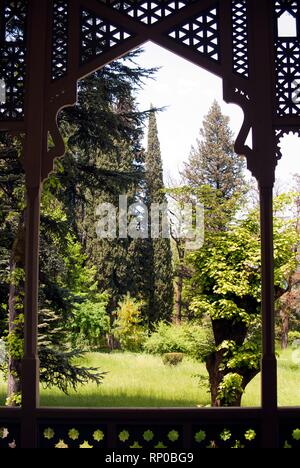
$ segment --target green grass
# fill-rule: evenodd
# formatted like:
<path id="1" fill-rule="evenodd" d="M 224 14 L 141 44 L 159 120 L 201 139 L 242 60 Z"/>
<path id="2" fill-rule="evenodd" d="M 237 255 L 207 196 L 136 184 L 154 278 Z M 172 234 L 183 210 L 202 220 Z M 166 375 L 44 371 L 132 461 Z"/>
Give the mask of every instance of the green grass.
<path id="1" fill-rule="evenodd" d="M 280 351 L 278 358 L 278 398 L 279 406 L 300 406 L 300 361 L 298 364 L 293 362 L 293 350 L 289 349 L 285 351 Z M 260 393 L 261 377 L 259 374 L 249 385 L 243 398 L 243 406 L 260 406 Z"/>
<path id="2" fill-rule="evenodd" d="M 161 358 L 152 356 L 126 353 L 122 354 L 98 354 L 94 353 L 87 356 L 84 363 L 88 366 L 98 367 L 103 371 L 108 372 L 101 387 L 91 384 L 80 387 L 77 393 L 72 391 L 68 397 L 56 389 L 41 389 L 41 406 L 90 407 L 192 407 L 209 404 L 209 396 L 205 388 L 201 388 L 195 374 L 205 375 L 205 366 L 186 359 L 177 367 L 170 367 L 163 364 Z M 4 403 L 5 387 L 0 385 L 0 403 Z"/>
<path id="3" fill-rule="evenodd" d="M 100 368 L 108 373 L 100 387 L 90 384 L 80 387 L 77 393 L 72 391 L 68 397 L 56 389 L 41 389 L 41 406 L 90 407 L 193 407 L 209 405 L 209 396 L 205 388 L 199 386 L 199 380 L 195 375 L 206 375 L 205 366 L 187 359 L 177 367 L 164 366 L 159 357 L 126 353 L 108 354 L 100 354 L 95 353 L 87 355 L 85 361 L 86 365 Z M 293 363 L 291 349 L 280 354 L 278 361 L 279 387 L 279 406 L 300 406 L 300 364 Z M 243 398 L 243 406 L 260 406 L 260 374 L 249 385 Z M 0 405 L 4 404 L 5 399 L 6 385 L 0 382 Z"/>

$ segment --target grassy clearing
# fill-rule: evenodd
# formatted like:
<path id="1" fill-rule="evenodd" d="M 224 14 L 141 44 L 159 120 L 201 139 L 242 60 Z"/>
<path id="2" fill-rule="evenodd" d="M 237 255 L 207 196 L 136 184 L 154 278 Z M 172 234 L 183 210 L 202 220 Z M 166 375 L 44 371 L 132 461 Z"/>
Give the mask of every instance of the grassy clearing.
<path id="1" fill-rule="evenodd" d="M 187 359 L 177 367 L 164 366 L 159 357 L 126 353 L 122 354 L 100 354 L 94 353 L 86 356 L 85 365 L 96 367 L 108 372 L 103 384 L 99 387 L 91 384 L 82 386 L 77 393 L 72 391 L 68 397 L 56 389 L 41 390 L 41 406 L 90 407 L 193 407 L 209 405 L 209 396 L 205 388 L 199 386 L 199 380 L 195 375 L 206 375 L 205 366 Z M 278 361 L 279 387 L 279 404 L 283 406 L 300 405 L 300 365 L 293 363 L 291 349 L 280 354 Z M 260 376 L 257 376 L 248 387 L 243 399 L 243 406 L 260 406 Z M 0 404 L 3 405 L 5 400 L 6 385 L 0 382 Z"/>
<path id="2" fill-rule="evenodd" d="M 300 406 L 300 361 L 298 364 L 293 361 L 293 355 L 292 357 L 293 350 L 290 349 L 285 351 L 280 351 L 280 355 L 278 357 L 278 396 L 279 406 Z M 243 398 L 243 406 L 260 406 L 260 394 L 261 376 L 259 375 L 250 383 Z M 300 360 L 300 353 L 297 355 Z"/>
<path id="3" fill-rule="evenodd" d="M 186 359 L 179 367 L 165 366 L 159 357 L 126 353 L 122 354 L 94 354 L 87 355 L 84 364 L 88 366 L 97 367 L 108 373 L 101 387 L 91 384 L 80 387 L 78 392 L 71 392 L 68 397 L 56 389 L 41 390 L 41 406 L 90 407 L 192 407 L 209 404 L 209 395 L 204 388 L 199 387 L 199 379 L 195 378 L 195 374 L 205 375 L 205 366 Z M 3 405 L 5 391 L 5 387 L 0 385 L 0 400 Z"/>

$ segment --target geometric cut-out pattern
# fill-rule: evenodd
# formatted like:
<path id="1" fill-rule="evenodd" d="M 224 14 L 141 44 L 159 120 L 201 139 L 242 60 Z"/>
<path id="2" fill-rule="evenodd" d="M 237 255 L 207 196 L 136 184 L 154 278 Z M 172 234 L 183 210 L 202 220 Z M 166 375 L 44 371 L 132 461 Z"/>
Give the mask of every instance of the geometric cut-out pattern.
<path id="1" fill-rule="evenodd" d="M 297 421 L 293 424 L 292 423 L 288 423 L 280 424 L 280 444 L 279 448 L 290 449 L 300 449 L 300 426 Z"/>
<path id="2" fill-rule="evenodd" d="M 148 424 L 150 425 L 136 426 L 126 425 L 117 427 L 118 438 L 117 449 L 138 449 L 155 450 L 164 449 L 170 451 L 182 450 L 184 446 L 185 435 L 183 427 L 178 425 L 170 426 L 160 426 Z M 258 429 L 249 424 L 237 425 L 230 424 L 226 425 L 216 423 L 212 425 L 204 424 L 202 427 L 198 426 L 191 428 L 189 444 L 196 452 L 197 449 L 214 448 L 256 448 L 259 443 L 259 433 Z"/>
<path id="3" fill-rule="evenodd" d="M 24 107 L 26 68 L 26 25 L 28 1 L 4 0 L 1 4 L 1 23 L 3 31 L 0 52 L 0 69 L 1 89 L 0 120 L 23 120 L 24 116 Z"/>
<path id="4" fill-rule="evenodd" d="M 52 36 L 52 79 L 58 79 L 62 77 L 67 73 L 68 59 L 68 29 L 69 23 L 68 19 L 69 11 L 69 1 L 65 0 L 56 0 L 53 5 L 53 13 Z"/>
<path id="5" fill-rule="evenodd" d="M 114 8 L 136 20 L 145 24 L 150 25 L 154 24 L 166 18 L 175 13 L 179 10 L 194 2 L 194 0 L 157 1 L 147 1 L 143 0 L 131 1 L 103 0 L 97 0 L 103 3 Z"/>
<path id="6" fill-rule="evenodd" d="M 274 17 L 275 27 L 277 24 L 277 38 L 275 44 L 276 68 L 276 83 L 277 113 L 278 116 L 288 116 L 299 115 L 300 111 L 300 38 L 297 29 L 299 25 L 300 17 L 300 4 L 299 0 L 275 0 Z M 296 29 L 295 34 L 290 34 L 291 37 L 287 37 L 279 30 L 279 22 L 284 15 L 288 15 L 296 21 Z"/>
<path id="7" fill-rule="evenodd" d="M 39 427 L 39 448 L 56 449 L 102 449 L 106 448 L 106 442 L 107 438 L 106 429 L 103 425 L 95 425 L 94 423 L 88 424 L 76 424 L 70 423 L 69 425 L 55 424 L 57 423 L 51 424 L 48 425 L 44 424 Z"/>
<path id="8" fill-rule="evenodd" d="M 282 150 L 282 141 L 285 136 L 291 134 L 295 135 L 300 138 L 300 128 L 296 129 L 295 127 L 292 131 L 291 129 L 277 128 L 276 130 L 275 128 L 276 147 L 277 147 L 276 152 L 276 156 L 277 160 L 279 160 L 283 157 Z"/>
<path id="9" fill-rule="evenodd" d="M 300 114 L 300 40 L 282 40 L 278 39 L 276 43 L 276 67 L 277 79 L 276 83 L 277 105 L 277 113 L 279 116 L 296 115 Z"/>
<path id="10" fill-rule="evenodd" d="M 252 421 L 249 425 L 244 424 L 240 425 L 229 424 L 229 425 L 214 424 L 198 426 L 194 427 L 193 434 L 193 448 L 196 449 L 214 448 L 225 449 L 246 449 L 259 448 L 259 429 L 253 425 Z"/>
<path id="11" fill-rule="evenodd" d="M 299 13 L 299 0 L 275 0 L 275 12 L 277 19 L 286 13 L 288 13 L 291 15 L 296 19 Z"/>
<path id="12" fill-rule="evenodd" d="M 19 448 L 19 429 L 13 427 L 9 424 L 8 426 L 7 424 L 3 425 L 0 422 L 0 449 L 14 449 Z"/>
<path id="13" fill-rule="evenodd" d="M 86 63 L 116 46 L 122 43 L 133 36 L 131 33 L 116 25 L 112 24 L 101 18 L 94 13 L 88 10 L 82 9 L 81 12 L 81 63 Z"/>
<path id="14" fill-rule="evenodd" d="M 187 23 L 182 24 L 169 32 L 168 36 L 173 39 L 178 43 L 185 45 L 208 58 L 218 61 L 220 60 L 219 20 L 218 7 L 216 6 L 211 9 L 203 11 L 200 15 L 192 19 Z"/>
<path id="15" fill-rule="evenodd" d="M 118 436 L 117 448 L 125 450 L 137 448 L 151 450 L 167 449 L 170 450 L 178 450 L 183 449 L 184 445 L 183 428 L 177 425 L 171 426 L 165 426 L 149 424 L 150 425 L 138 426 L 127 425 L 123 426 L 118 426 L 117 430 Z"/>
<path id="16" fill-rule="evenodd" d="M 225 420 L 193 426 L 177 424 L 142 423 L 131 423 L 127 422 L 115 424 L 111 427 L 102 424 L 98 425 L 95 421 L 78 423 L 74 422 L 64 423 L 57 421 L 48 423 L 44 422 L 39 426 L 39 448 L 71 449 L 75 448 L 106 449 L 108 445 L 108 429 L 114 441 L 114 448 L 120 451 L 134 449 L 178 451 L 184 449 L 186 442 L 193 450 L 209 448 L 259 448 L 260 440 L 260 429 L 256 423 L 251 422 L 235 423 Z"/>
<path id="17" fill-rule="evenodd" d="M 247 0 L 232 0 L 232 14 L 233 36 L 233 66 L 234 72 L 247 78 L 249 77 L 249 55 L 248 32 L 248 15 Z"/>

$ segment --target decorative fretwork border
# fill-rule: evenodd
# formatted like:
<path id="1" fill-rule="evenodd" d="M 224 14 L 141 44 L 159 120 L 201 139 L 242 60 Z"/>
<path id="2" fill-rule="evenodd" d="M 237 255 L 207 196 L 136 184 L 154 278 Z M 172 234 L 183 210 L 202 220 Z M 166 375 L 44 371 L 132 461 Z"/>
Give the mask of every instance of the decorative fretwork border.
<path id="1" fill-rule="evenodd" d="M 173 410 L 160 410 L 140 409 L 133 412 L 125 409 L 115 410 L 61 408 L 61 409 L 42 408 L 36 410 L 34 417 L 36 421 L 37 447 L 42 448 L 92 448 L 104 451 L 113 449 L 122 451 L 132 449 L 180 451 L 189 450 L 197 451 L 204 448 L 233 448 L 252 449 L 264 447 L 263 434 L 263 427 L 265 423 L 278 426 L 277 448 L 300 448 L 300 408 L 280 408 L 270 421 L 265 421 L 266 416 L 260 408 L 226 408 L 198 410 L 189 409 Z M 22 412 L 18 410 L 0 409 L 0 448 L 21 448 Z"/>

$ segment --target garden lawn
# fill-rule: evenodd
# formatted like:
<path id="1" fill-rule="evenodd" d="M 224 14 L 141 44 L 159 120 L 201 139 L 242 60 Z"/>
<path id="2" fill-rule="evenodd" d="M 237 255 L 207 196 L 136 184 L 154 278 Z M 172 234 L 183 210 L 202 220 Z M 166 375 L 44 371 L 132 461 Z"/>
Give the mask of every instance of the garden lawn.
<path id="1" fill-rule="evenodd" d="M 56 389 L 41 389 L 41 406 L 92 407 L 192 407 L 209 404 L 209 395 L 206 389 L 199 386 L 199 380 L 194 374 L 206 375 L 205 366 L 187 359 L 177 367 L 165 366 L 162 362 L 161 358 L 148 355 L 124 353 L 108 354 L 93 353 L 86 356 L 84 366 L 97 367 L 102 371 L 108 372 L 102 385 L 98 387 L 94 384 L 90 384 L 79 387 L 78 392 L 71 391 L 69 397 Z M 0 384 L 0 403 L 4 404 L 6 387 Z"/>
<path id="2" fill-rule="evenodd" d="M 289 349 L 285 351 L 280 350 L 278 358 L 278 400 L 279 406 L 300 406 L 300 362 L 297 363 L 293 362 L 293 350 Z M 261 378 L 259 374 L 247 387 L 246 392 L 243 398 L 243 406 L 260 406 L 260 392 Z M 299 359 L 300 354 L 298 351 L 295 357 Z"/>
<path id="3" fill-rule="evenodd" d="M 210 399 L 206 388 L 199 386 L 199 380 L 196 375 L 207 376 L 204 364 L 200 364 L 187 359 L 177 367 L 164 366 L 160 358 L 148 355 L 127 353 L 105 354 L 94 353 L 86 356 L 84 364 L 88 366 L 97 367 L 108 372 L 101 387 L 91 384 L 80 387 L 77 393 L 72 391 L 68 397 L 56 389 L 41 389 L 41 406 L 92 407 L 193 407 L 209 405 Z M 300 406 L 300 365 L 293 362 L 291 349 L 281 353 L 278 360 L 279 388 L 279 406 Z M 243 398 L 243 406 L 260 406 L 260 374 L 249 385 Z M 5 399 L 6 385 L 0 382 L 0 405 L 4 404 Z"/>

